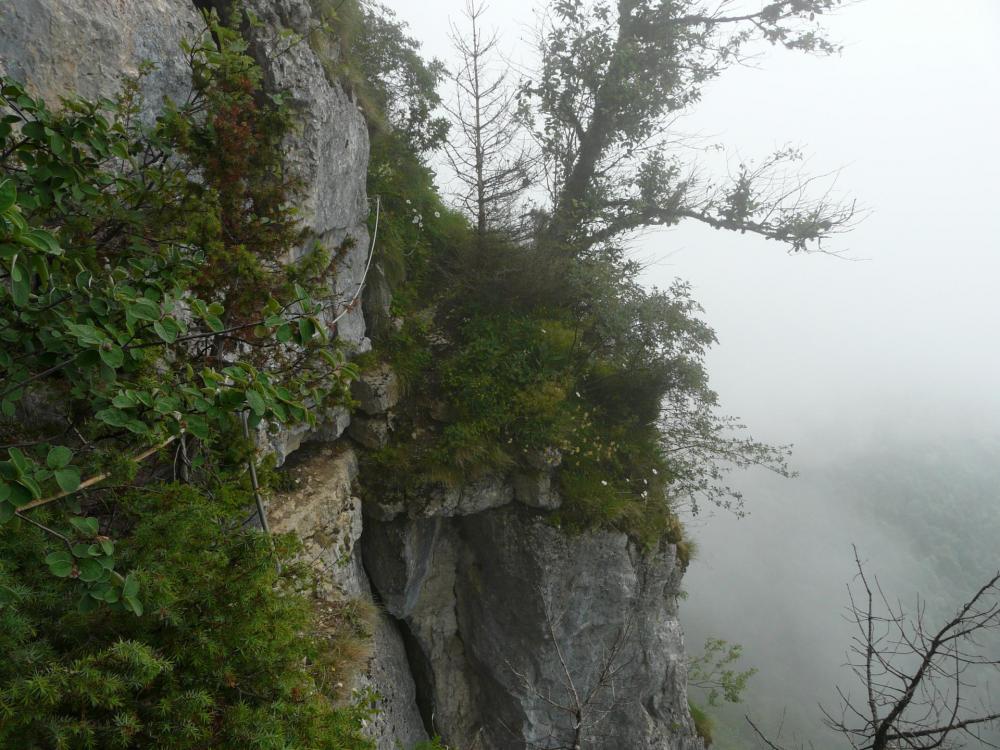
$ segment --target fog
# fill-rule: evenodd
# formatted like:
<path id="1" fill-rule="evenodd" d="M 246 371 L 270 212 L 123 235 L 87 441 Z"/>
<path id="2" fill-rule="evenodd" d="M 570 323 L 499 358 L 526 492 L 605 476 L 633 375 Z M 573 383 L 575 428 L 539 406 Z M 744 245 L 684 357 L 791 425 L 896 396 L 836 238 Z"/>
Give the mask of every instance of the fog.
<path id="1" fill-rule="evenodd" d="M 635 241 L 635 255 L 647 263 L 645 282 L 665 287 L 676 276 L 689 281 L 719 339 L 707 365 L 725 411 L 743 418 L 759 439 L 796 445 L 797 480 L 749 475 L 741 478 L 751 516 L 742 520 L 711 514 L 689 521 L 700 550 L 686 578 L 682 616 L 692 651 L 708 633 L 745 644 L 748 662 L 762 671 L 751 683 L 746 707 L 774 730 L 786 706 L 785 732 L 825 746 L 815 702 L 832 703 L 832 686 L 848 679 L 840 667 L 848 642 L 843 614 L 855 543 L 888 588 L 908 601 L 921 590 L 937 607 L 959 602 L 972 584 L 1000 566 L 996 545 L 1000 498 L 1000 380 L 997 211 L 1000 159 L 996 141 L 1000 128 L 1000 3 L 995 0 L 869 0 L 840 10 L 826 25 L 845 47 L 842 56 L 819 58 L 768 49 L 752 66 L 732 70 L 706 89 L 704 100 L 679 126 L 705 143 L 725 143 L 728 160 L 758 158 L 789 143 L 808 152 L 807 173 L 835 175 L 837 191 L 865 208 L 865 219 L 838 243 L 843 255 L 789 256 L 771 242 L 689 226 L 644 235 Z M 447 21 L 459 15 L 463 0 L 389 1 L 430 54 L 448 60 Z M 513 60 L 529 65 L 534 5 L 526 0 L 492 0 L 489 20 L 503 32 Z"/>

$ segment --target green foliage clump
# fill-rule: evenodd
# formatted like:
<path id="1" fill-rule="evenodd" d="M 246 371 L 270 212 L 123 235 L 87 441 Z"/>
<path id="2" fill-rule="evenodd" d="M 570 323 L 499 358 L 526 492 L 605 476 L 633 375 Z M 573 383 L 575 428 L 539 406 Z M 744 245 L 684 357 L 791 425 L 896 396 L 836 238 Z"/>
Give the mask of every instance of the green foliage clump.
<path id="1" fill-rule="evenodd" d="M 258 457 L 248 434 L 314 420 L 316 408 L 349 401 L 348 383 L 356 372 L 327 332 L 329 254 L 321 247 L 308 248 L 294 215 L 295 181 L 287 176 L 281 149 L 293 121 L 278 92 L 269 92 L 238 28 L 244 19 L 236 8 L 229 25 L 208 14 L 205 34 L 184 49 L 192 65 L 192 93 L 149 122 L 137 79 L 128 83 L 117 101 L 66 98 L 57 112 L 13 80 L 0 77 L 0 452 L 0 702 L 0 746 L 31 748 L 225 748 L 362 750 L 371 746 L 360 734 L 371 700 L 346 706 L 342 688 L 367 651 L 369 613 L 353 603 L 315 613 L 309 577 L 294 561 L 297 545 L 245 528 L 254 499 L 245 468 Z"/>
<path id="2" fill-rule="evenodd" d="M 707 747 L 712 745 L 714 725 L 712 720 L 704 710 L 689 700 L 688 706 L 694 725 L 696 735 L 702 739 Z"/>
<path id="3" fill-rule="evenodd" d="M 443 743 L 439 737 L 435 737 L 429 741 L 419 743 L 412 748 L 412 750 L 448 750 L 448 747 Z"/>
<path id="4" fill-rule="evenodd" d="M 113 524 L 122 532 L 117 554 L 141 582 L 146 613 L 142 618 L 106 608 L 81 612 L 75 606 L 77 594 L 68 580 L 51 577 L 37 567 L 35 554 L 48 543 L 42 531 L 17 523 L 0 528 L 0 669 L 0 746 L 26 748 L 245 748 L 362 749 L 370 746 L 359 734 L 360 720 L 369 714 L 365 699 L 345 710 L 334 703 L 324 645 L 306 592 L 310 583 L 303 566 L 293 562 L 297 546 L 293 539 L 276 538 L 274 550 L 265 535 L 242 526 L 251 497 L 231 490 L 215 498 L 191 486 L 159 485 L 121 496 Z"/>
<path id="5" fill-rule="evenodd" d="M 563 505 L 552 521 L 573 530 L 596 526 L 617 528 L 650 545 L 663 538 L 678 544 L 683 562 L 691 553 L 674 513 L 680 504 L 696 508 L 702 498 L 739 509 L 740 495 L 723 481 L 729 463 L 740 466 L 756 463 L 785 473 L 784 451 L 729 434 L 736 424 L 715 415 L 716 396 L 708 387 L 703 357 L 715 338 L 683 282 L 664 290 L 647 290 L 638 283 L 639 266 L 616 244 L 558 249 L 551 235 L 542 232 L 545 216 L 538 213 L 539 226 L 500 227 L 476 237 L 467 217 L 443 207 L 424 157 L 432 141 L 412 136 L 405 117 L 394 115 L 395 128 L 374 134 L 368 191 L 381 201 L 378 247 L 382 284 L 393 289 L 392 318 L 374 326 L 379 353 L 393 364 L 408 390 L 407 403 L 398 414 L 391 445 L 365 457 L 372 468 L 365 472 L 371 493 L 414 501 L 429 484 L 458 484 L 490 474 L 539 471 L 539 462 L 554 467 Z M 420 59 L 396 53 L 391 62 L 362 55 L 373 79 L 384 84 L 405 69 L 404 79 L 422 82 L 416 89 L 421 102 L 435 102 L 434 77 L 419 75 Z M 374 44 L 395 21 L 384 16 L 367 38 Z"/>
<path id="6" fill-rule="evenodd" d="M 136 472 L 121 456 L 147 458 L 169 444 L 183 444 L 185 476 L 210 475 L 229 460 L 242 413 L 252 427 L 313 420 L 312 408 L 330 399 L 344 401 L 353 369 L 327 337 L 320 300 L 322 253 L 311 253 L 303 263 L 285 267 L 280 261 L 302 240 L 291 213 L 292 184 L 280 178 L 280 144 L 290 123 L 279 102 L 262 91 L 260 73 L 239 33 L 215 21 L 200 42 L 189 47 L 194 90 L 188 102 L 171 106 L 150 126 L 142 123 L 138 81 L 129 84 L 117 102 L 67 99 L 58 114 L 13 81 L 0 79 L 0 411 L 6 419 L 0 425 L 7 460 L 0 460 L 0 524 L 76 491 L 85 476 L 131 482 Z M 48 562 L 54 571 L 96 586 L 123 587 L 111 554 L 78 555 L 66 534 L 78 509 L 66 503 L 53 531 L 68 549 Z M 38 404 L 62 404 L 61 413 L 46 420 L 29 417 Z M 101 575 L 80 575 L 75 558 L 105 566 Z"/>

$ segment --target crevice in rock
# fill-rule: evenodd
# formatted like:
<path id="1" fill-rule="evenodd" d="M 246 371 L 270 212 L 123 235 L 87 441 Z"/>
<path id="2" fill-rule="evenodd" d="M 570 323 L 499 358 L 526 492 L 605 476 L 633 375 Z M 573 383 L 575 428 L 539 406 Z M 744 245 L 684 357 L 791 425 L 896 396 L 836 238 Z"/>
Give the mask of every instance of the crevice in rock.
<path id="1" fill-rule="evenodd" d="M 415 700 L 421 721 L 428 736 L 433 738 L 437 733 L 434 726 L 434 690 L 432 665 L 405 620 L 395 617 L 384 605 L 384 598 L 376 586 L 370 571 L 361 555 L 361 563 L 365 576 L 369 582 L 372 600 L 380 609 L 386 619 L 400 636 L 404 647 L 407 665 L 415 686 Z M 363 538 L 358 541 L 359 548 L 363 543 Z"/>
<path id="2" fill-rule="evenodd" d="M 434 725 L 434 693 L 432 665 L 405 621 L 387 615 L 396 627 L 402 638 L 408 663 L 415 687 L 415 697 L 418 711 L 428 736 L 434 737 L 438 733 Z"/>

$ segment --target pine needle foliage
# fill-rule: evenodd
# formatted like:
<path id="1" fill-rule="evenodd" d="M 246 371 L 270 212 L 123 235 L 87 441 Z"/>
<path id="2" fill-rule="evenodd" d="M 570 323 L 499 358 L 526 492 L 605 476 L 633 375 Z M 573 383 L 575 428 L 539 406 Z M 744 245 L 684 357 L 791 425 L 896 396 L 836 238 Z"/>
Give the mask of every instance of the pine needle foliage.
<path id="1" fill-rule="evenodd" d="M 117 554 L 141 581 L 146 612 L 143 617 L 105 608 L 80 613 L 71 581 L 51 577 L 34 563 L 35 549 L 46 542 L 40 529 L 7 527 L 0 531 L 0 700 L 0 746 L 23 748 L 161 748 L 165 750 L 192 750 L 196 748 L 356 750 L 370 746 L 359 734 L 360 720 L 368 714 L 364 703 L 341 709 L 324 683 L 323 640 L 315 630 L 306 571 L 293 560 L 298 547 L 293 539 L 277 538 L 277 552 L 261 532 L 241 528 L 251 497 L 228 490 L 220 500 L 187 485 L 161 485 L 120 497 L 114 524 L 124 531 Z"/>

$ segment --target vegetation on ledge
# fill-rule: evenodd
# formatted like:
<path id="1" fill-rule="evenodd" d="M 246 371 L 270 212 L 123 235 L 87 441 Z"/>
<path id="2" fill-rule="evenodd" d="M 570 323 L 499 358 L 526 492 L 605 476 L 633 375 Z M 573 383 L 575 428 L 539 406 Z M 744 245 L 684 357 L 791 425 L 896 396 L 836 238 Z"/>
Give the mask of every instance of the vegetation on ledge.
<path id="1" fill-rule="evenodd" d="M 807 180 L 790 190 L 786 169 L 800 157 L 790 150 L 773 154 L 760 168 L 743 170 L 732 185 L 706 185 L 683 175 L 698 172 L 675 148 L 666 121 L 697 102 L 703 83 L 719 74 L 757 40 L 825 53 L 835 49 L 811 27 L 813 15 L 833 7 L 829 2 L 811 2 L 737 19 L 686 16 L 680 10 L 662 13 L 646 0 L 617 3 L 555 3 L 540 40 L 538 77 L 509 86 L 510 70 L 495 73 L 494 45 L 478 26 L 483 10 L 472 5 L 469 32 L 456 31 L 459 58 L 450 75 L 458 91 L 448 104 L 452 126 L 442 145 L 459 186 L 457 196 L 440 196 L 429 163 L 441 137 L 436 121 L 408 119 L 395 128 L 374 130 L 369 192 L 381 199 L 379 261 L 394 294 L 390 319 L 378 327 L 378 356 L 391 362 L 409 390 L 388 446 L 366 457 L 370 493 L 417 503 L 429 484 L 455 484 L 553 465 L 563 505 L 551 518 L 566 528 L 609 527 L 647 543 L 683 540 L 676 512 L 710 502 L 742 514 L 742 495 L 726 481 L 730 469 L 760 466 L 787 476 L 788 449 L 756 442 L 737 420 L 720 415 L 703 363 L 715 338 L 683 281 L 661 290 L 640 286 L 641 265 L 628 253 L 631 232 L 690 220 L 783 242 L 793 251 L 816 250 L 850 223 L 854 208 L 807 199 Z M 384 50 L 405 49 L 388 67 L 398 74 L 364 82 L 376 100 L 390 96 L 395 79 L 411 82 L 394 99 L 399 113 L 433 112 L 440 66 L 422 64 L 401 23 L 379 27 L 394 43 L 368 39 Z M 681 29 L 683 44 L 669 45 L 670 31 Z M 516 101 L 516 117 L 501 115 Z"/>

